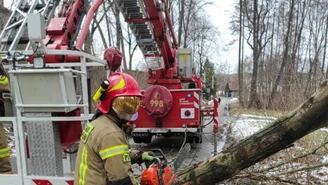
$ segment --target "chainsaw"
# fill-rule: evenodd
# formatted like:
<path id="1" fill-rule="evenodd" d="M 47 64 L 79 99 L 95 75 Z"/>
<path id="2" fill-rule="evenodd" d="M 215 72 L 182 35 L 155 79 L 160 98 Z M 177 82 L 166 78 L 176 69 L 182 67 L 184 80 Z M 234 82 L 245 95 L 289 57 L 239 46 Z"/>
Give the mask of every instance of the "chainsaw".
<path id="1" fill-rule="evenodd" d="M 161 149 L 151 149 L 151 150 L 155 155 L 153 164 L 152 164 L 146 168 L 143 172 L 141 176 L 141 185 L 170 185 L 176 177 L 176 173 L 178 169 L 181 165 L 185 157 L 189 152 L 191 147 L 189 143 L 188 143 L 183 146 L 183 147 L 179 152 L 175 161 L 174 160 L 173 166 L 169 165 L 166 158 L 163 153 Z"/>

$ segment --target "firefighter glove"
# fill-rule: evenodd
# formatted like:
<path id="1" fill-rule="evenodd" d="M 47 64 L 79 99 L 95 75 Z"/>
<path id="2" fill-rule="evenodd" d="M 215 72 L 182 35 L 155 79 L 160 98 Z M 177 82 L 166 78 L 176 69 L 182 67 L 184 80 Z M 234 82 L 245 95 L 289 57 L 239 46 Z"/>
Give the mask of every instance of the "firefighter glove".
<path id="1" fill-rule="evenodd" d="M 139 152 L 138 157 L 138 164 L 140 164 L 144 162 L 147 163 L 151 163 L 155 160 L 154 159 L 155 154 L 153 152 L 149 151 L 145 152 Z"/>
<path id="2" fill-rule="evenodd" d="M 141 156 L 142 161 L 145 161 L 143 162 L 148 161 L 153 161 L 154 159 L 154 153 L 152 152 L 143 152 Z"/>
<path id="3" fill-rule="evenodd" d="M 122 124 L 122 128 L 125 133 L 129 136 L 131 136 L 134 129 L 134 127 L 126 124 Z"/>

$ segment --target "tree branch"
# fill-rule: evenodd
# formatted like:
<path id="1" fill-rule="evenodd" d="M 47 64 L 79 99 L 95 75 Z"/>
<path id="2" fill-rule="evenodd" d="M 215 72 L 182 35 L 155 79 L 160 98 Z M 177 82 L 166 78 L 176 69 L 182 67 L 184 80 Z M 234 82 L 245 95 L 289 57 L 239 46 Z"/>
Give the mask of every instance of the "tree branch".
<path id="1" fill-rule="evenodd" d="M 278 174 L 276 175 L 283 175 L 290 174 L 301 171 L 316 169 L 322 167 L 328 167 L 328 161 L 327 163 L 317 164 L 318 165 L 308 166 L 304 167 L 293 170 L 292 170 Z"/>
<path id="2" fill-rule="evenodd" d="M 256 173 L 260 173 L 271 170 L 275 168 L 276 168 L 280 167 L 288 163 L 290 163 L 302 158 L 306 157 L 310 155 L 316 154 L 318 150 L 324 147 L 328 144 L 328 141 L 326 141 L 323 143 L 322 144 L 311 151 L 307 153 L 300 155 L 286 161 L 282 162 L 270 167 L 263 169 L 255 171 L 252 172 Z"/>

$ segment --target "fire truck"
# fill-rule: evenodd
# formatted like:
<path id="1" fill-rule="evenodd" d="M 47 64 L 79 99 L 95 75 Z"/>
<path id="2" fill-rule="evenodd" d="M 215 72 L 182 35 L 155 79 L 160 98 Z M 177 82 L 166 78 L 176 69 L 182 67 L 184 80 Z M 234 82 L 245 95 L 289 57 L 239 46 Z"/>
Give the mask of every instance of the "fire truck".
<path id="1" fill-rule="evenodd" d="M 78 142 L 83 126 L 92 116 L 89 110 L 90 100 L 90 77 L 88 71 L 89 67 L 100 66 L 106 67 L 108 75 L 120 67 L 120 63 L 115 54 L 115 48 L 106 48 L 104 52 L 104 58 L 100 59 L 83 51 L 83 45 L 91 22 L 96 11 L 104 0 L 95 0 L 90 6 L 88 0 L 19 0 L 12 12 L 0 35 L 0 54 L 3 59 L 3 65 L 9 74 L 11 91 L 3 93 L 3 99 L 5 103 L 6 117 L 0 117 L 0 121 L 13 128 L 16 157 L 12 162 L 15 173 L 11 175 L 0 175 L 0 184 L 13 185 L 58 185 L 73 184 L 75 156 L 72 146 Z M 162 58 L 163 66 L 159 69 L 149 69 L 147 83 L 151 85 L 143 93 L 143 99 L 138 114 L 138 119 L 130 124 L 135 127 L 133 134 L 133 138 L 136 143 L 149 143 L 154 135 L 167 137 L 178 136 L 185 136 L 188 142 L 202 143 L 202 119 L 200 107 L 201 97 L 201 79 L 194 74 L 192 63 L 192 50 L 184 48 L 179 49 L 165 0 L 115 0 L 115 6 L 118 6 L 125 20 L 134 34 L 139 47 L 146 58 Z M 81 92 L 77 89 L 81 85 Z"/>
<path id="2" fill-rule="evenodd" d="M 202 98 L 201 87 L 201 79 L 194 75 L 191 49 L 184 48 L 180 49 L 176 40 L 169 12 L 167 8 L 164 0 L 150 1 L 145 0 L 143 1 L 117 1 L 117 4 L 121 11 L 123 16 L 136 37 L 136 40 L 143 53 L 145 58 L 149 58 L 160 57 L 163 62 L 162 68 L 153 70 L 149 68 L 147 83 L 151 85 L 143 92 L 143 97 L 137 120 L 131 123 L 135 128 L 133 134 L 133 139 L 135 143 L 150 143 L 153 135 L 166 137 L 179 136 L 184 136 L 191 143 L 202 143 L 202 127 L 200 103 Z"/>

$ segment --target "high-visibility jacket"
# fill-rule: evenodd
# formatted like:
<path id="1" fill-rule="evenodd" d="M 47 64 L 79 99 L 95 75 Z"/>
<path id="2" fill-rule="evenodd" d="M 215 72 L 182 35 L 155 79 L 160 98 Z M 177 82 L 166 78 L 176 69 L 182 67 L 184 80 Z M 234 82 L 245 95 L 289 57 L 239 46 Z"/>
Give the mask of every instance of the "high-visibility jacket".
<path id="1" fill-rule="evenodd" d="M 5 133 L 4 127 L 3 123 L 0 122 L 0 173 L 11 173 L 10 153 L 8 146 L 8 139 Z M 4 75 L 1 75 L 0 78 L 0 96 L 2 99 L 2 92 L 4 91 L 8 91 L 10 90 L 9 86 L 9 82 L 8 78 Z M 0 101 L 0 117 L 1 117 L 5 116 L 4 103 L 3 101 Z M 1 64 L 2 58 L 0 58 L 0 66 Z"/>
<path id="2" fill-rule="evenodd" d="M 8 146 L 8 140 L 6 135 L 5 132 L 4 128 L 3 123 L 0 122 L 0 173 L 7 173 L 11 171 L 10 156 L 10 152 Z"/>
<path id="3" fill-rule="evenodd" d="M 87 123 L 82 133 L 76 161 L 74 181 L 74 185 L 108 185 L 125 184 L 138 185 L 138 181 L 134 178 L 130 163 L 137 161 L 137 151 L 133 152 L 129 148 L 127 137 L 120 127 L 118 127 L 116 123 L 118 120 L 109 115 L 102 115 L 90 123 Z"/>
<path id="4" fill-rule="evenodd" d="M 8 92 L 10 91 L 9 81 L 8 77 L 4 75 L 0 75 L 0 91 L 1 93 L 5 91 Z"/>

